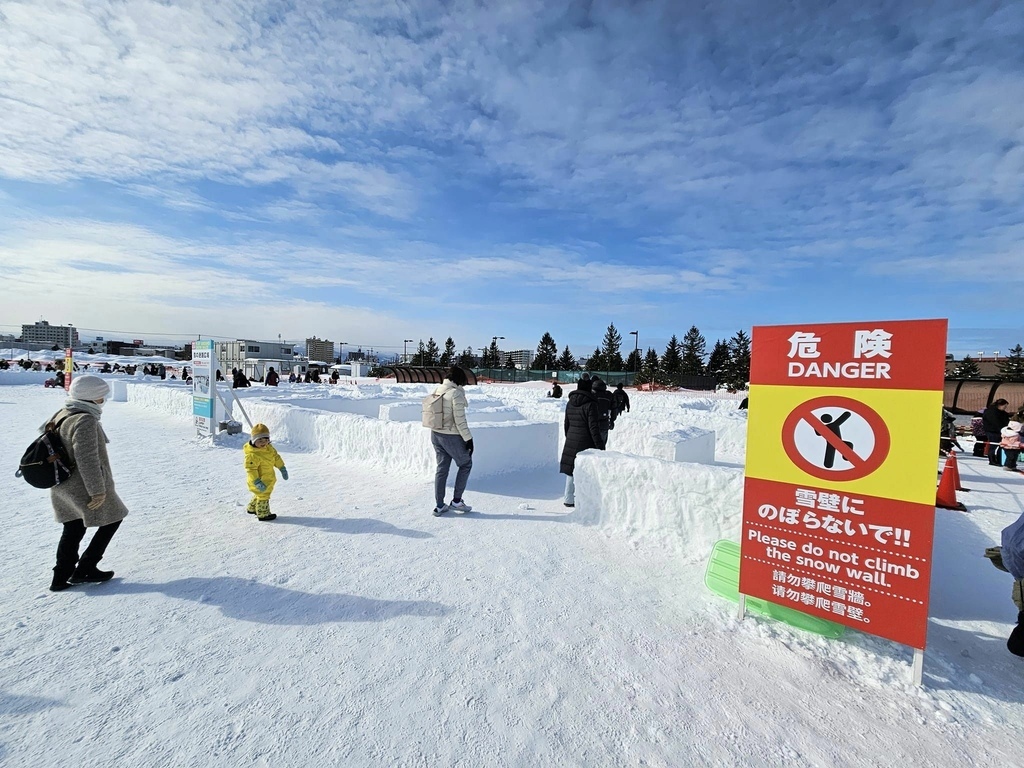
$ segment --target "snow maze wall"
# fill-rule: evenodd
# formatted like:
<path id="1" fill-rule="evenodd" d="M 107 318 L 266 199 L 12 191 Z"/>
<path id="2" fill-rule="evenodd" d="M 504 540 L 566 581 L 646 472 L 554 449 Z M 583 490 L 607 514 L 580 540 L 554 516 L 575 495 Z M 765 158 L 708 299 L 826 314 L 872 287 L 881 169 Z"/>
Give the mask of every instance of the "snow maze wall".
<path id="1" fill-rule="evenodd" d="M 609 436 L 609 451 L 586 451 L 577 458 L 574 520 L 636 543 L 667 545 L 689 559 L 704 559 L 716 539 L 739 537 L 747 414 L 737 410 L 737 401 L 670 394 L 635 393 L 631 411 L 621 416 Z M 435 462 L 428 431 L 420 425 L 420 400 L 434 385 L 361 383 L 347 386 L 300 385 L 233 390 L 251 421 L 267 423 L 275 440 L 349 462 L 362 463 L 421 482 L 432 479 Z M 473 477 L 519 472 L 556 471 L 563 442 L 564 400 L 545 398 L 543 390 L 527 387 L 483 385 L 467 388 L 468 418 L 475 440 Z M 191 390 L 179 383 L 114 379 L 113 399 L 126 400 L 185 418 L 192 418 Z M 232 404 L 232 412 L 218 417 L 244 421 L 239 406 Z M 222 388 L 222 395 L 231 403 L 231 392 Z"/>

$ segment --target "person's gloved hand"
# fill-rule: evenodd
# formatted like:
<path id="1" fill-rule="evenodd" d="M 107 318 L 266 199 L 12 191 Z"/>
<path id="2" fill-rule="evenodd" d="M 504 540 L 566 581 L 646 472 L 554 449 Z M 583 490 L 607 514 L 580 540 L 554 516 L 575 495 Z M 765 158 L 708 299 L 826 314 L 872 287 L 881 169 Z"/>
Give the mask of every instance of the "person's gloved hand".
<path id="1" fill-rule="evenodd" d="M 288 471 L 286 467 L 281 467 L 280 470 L 281 475 L 284 480 L 288 480 L 289 479 L 289 475 Z"/>
<path id="2" fill-rule="evenodd" d="M 474 450 L 474 445 L 473 438 L 465 442 L 465 447 L 471 456 Z"/>
<path id="3" fill-rule="evenodd" d="M 258 479 L 254 481 L 254 487 L 260 492 L 266 492 L 266 484 L 262 480 Z"/>
<path id="4" fill-rule="evenodd" d="M 90 500 L 87 504 L 87 509 L 94 510 L 101 506 L 104 502 L 106 497 L 106 493 L 103 493 L 92 496 Z"/>

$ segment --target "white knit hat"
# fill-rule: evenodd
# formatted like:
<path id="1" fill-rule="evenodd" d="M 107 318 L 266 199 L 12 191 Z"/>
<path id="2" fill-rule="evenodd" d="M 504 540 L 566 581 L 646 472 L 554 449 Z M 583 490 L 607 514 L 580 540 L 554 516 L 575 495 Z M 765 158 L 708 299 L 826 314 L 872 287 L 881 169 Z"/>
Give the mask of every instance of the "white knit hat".
<path id="1" fill-rule="evenodd" d="M 74 399 L 88 401 L 93 401 L 106 398 L 109 394 L 110 388 L 107 382 L 103 379 L 97 376 L 92 375 L 74 376 L 69 389 L 69 396 Z"/>

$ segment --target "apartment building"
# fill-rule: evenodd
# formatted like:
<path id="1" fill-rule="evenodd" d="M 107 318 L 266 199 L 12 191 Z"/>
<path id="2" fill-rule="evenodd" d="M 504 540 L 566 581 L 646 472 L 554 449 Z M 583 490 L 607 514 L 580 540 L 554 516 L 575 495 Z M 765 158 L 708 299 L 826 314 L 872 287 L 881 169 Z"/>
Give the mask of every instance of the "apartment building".
<path id="1" fill-rule="evenodd" d="M 334 342 L 327 340 L 321 340 L 316 337 L 311 338 L 307 338 L 305 342 L 306 346 L 306 356 L 311 361 L 321 361 L 330 364 L 334 363 L 335 358 L 334 349 Z"/>
<path id="2" fill-rule="evenodd" d="M 28 344 L 39 344 L 56 345 L 62 348 L 79 346 L 79 335 L 77 329 L 73 326 L 54 326 L 44 320 L 31 324 L 22 324 L 22 330 L 21 337 L 22 341 Z"/>

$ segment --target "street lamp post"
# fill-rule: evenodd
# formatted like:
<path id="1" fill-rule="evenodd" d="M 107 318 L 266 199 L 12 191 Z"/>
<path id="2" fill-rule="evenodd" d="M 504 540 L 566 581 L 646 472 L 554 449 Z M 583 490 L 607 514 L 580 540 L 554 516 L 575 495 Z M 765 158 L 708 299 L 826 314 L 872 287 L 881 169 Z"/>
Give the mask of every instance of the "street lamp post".
<path id="1" fill-rule="evenodd" d="M 404 346 L 403 357 L 403 365 L 408 364 L 407 348 L 407 344 L 414 341 L 413 339 L 404 339 L 403 342 Z"/>
<path id="2" fill-rule="evenodd" d="M 635 346 L 634 369 L 634 384 L 635 382 L 635 377 L 638 372 L 640 361 L 638 350 L 638 330 L 629 331 L 629 335 L 634 335 L 635 339 Z"/>
<path id="3" fill-rule="evenodd" d="M 344 357 L 344 346 L 348 343 L 343 341 L 339 342 L 341 350 L 340 358 L 339 359 L 339 363 L 343 363 L 345 362 Z"/>

